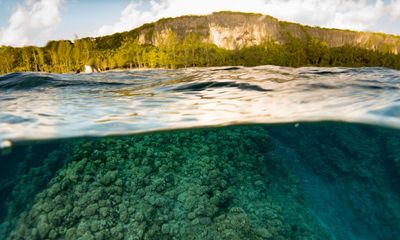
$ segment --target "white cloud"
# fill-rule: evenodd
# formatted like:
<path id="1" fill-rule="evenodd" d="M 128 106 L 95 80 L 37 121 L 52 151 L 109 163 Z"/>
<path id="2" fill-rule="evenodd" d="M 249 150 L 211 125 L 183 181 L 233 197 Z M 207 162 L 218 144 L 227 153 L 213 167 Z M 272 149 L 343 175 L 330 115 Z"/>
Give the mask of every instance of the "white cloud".
<path id="1" fill-rule="evenodd" d="M 24 4 L 18 5 L 9 19 L 9 23 L 7 27 L 0 30 L 0 45 L 24 46 L 38 44 L 43 45 L 50 35 L 51 31 L 55 28 L 60 21 L 60 8 L 64 0 L 26 0 Z"/>
<path id="2" fill-rule="evenodd" d="M 100 28 L 97 33 L 97 35 L 104 35 L 112 33 L 130 30 L 132 29 L 132 26 L 138 26 L 146 22 L 151 21 L 154 19 L 153 14 L 150 12 L 143 12 L 139 9 L 141 9 L 141 5 L 137 3 L 130 3 L 122 12 L 119 21 L 112 25 L 105 25 Z"/>
<path id="3" fill-rule="evenodd" d="M 347 1 L 342 3 L 342 5 L 337 6 L 338 12 L 334 16 L 332 20 L 326 26 L 330 27 L 351 29 L 360 30 L 371 30 L 376 25 L 378 21 L 385 13 L 385 6 L 383 0 L 377 0 L 374 4 L 370 4 L 366 1 Z"/>
<path id="4" fill-rule="evenodd" d="M 400 19 L 400 0 L 391 0 L 388 4 L 381 0 L 275 0 L 200 0 L 195 1 L 179 0 L 151 0 L 149 8 L 145 9 L 143 2 L 135 3 L 131 3 L 124 9 L 118 22 L 111 25 L 102 26 L 95 35 L 104 35 L 122 31 L 126 31 L 139 26 L 147 22 L 154 21 L 164 17 L 174 17 L 189 14 L 208 14 L 217 11 L 221 11 L 225 10 L 247 12 L 254 12 L 266 14 L 276 17 L 282 20 L 298 22 L 304 24 L 321 26 L 326 27 L 358 30 L 379 31 L 378 21 L 386 15 L 390 15 L 395 19 Z"/>
<path id="5" fill-rule="evenodd" d="M 400 0 L 393 0 L 389 5 L 388 7 L 389 11 L 390 12 L 393 19 L 399 19 L 400 17 Z"/>

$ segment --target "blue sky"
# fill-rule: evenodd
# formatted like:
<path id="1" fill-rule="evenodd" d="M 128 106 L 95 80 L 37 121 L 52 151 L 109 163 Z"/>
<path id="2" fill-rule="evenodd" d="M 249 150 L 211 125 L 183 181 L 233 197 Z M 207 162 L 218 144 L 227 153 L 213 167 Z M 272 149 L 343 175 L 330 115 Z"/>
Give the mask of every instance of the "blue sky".
<path id="1" fill-rule="evenodd" d="M 55 39 L 73 39 L 77 37 L 95 36 L 128 30 L 150 21 L 154 21 L 163 17 L 173 17 L 186 14 L 207 14 L 215 11 L 226 10 L 252 12 L 258 12 L 271 15 L 283 20 L 292 21 L 310 25 L 346 29 L 382 32 L 400 35 L 400 0 L 189 0 L 153 0 L 149 1 L 141 0 L 11 0 L 0 0 L 0 45 L 22 46 L 27 45 L 44 45 L 47 41 Z"/>
<path id="2" fill-rule="evenodd" d="M 130 2 L 129 0 L 118 0 L 114 1 L 98 0 L 67 0 L 62 4 L 60 14 L 61 20 L 56 27 L 50 37 L 61 39 L 72 39 L 76 36 L 81 37 L 90 35 L 103 25 L 117 21 L 121 12 Z M 0 29 L 7 27 L 9 19 L 17 7 L 24 4 L 26 0 L 0 0 Z M 40 45 L 44 41 L 39 41 Z"/>

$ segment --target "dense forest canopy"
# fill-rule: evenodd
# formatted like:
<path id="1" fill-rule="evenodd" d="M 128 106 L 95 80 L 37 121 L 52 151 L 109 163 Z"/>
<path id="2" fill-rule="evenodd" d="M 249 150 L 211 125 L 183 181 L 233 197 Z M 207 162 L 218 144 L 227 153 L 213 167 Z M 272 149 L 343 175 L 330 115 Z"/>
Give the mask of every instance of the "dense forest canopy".
<path id="1" fill-rule="evenodd" d="M 129 32 L 119 33 L 103 37 L 78 39 L 73 42 L 66 40 L 49 42 L 43 47 L 35 47 L 31 46 L 22 48 L 0 47 L 0 73 L 4 73 L 24 71 L 67 72 L 74 72 L 83 69 L 85 65 L 93 65 L 102 70 L 121 68 L 172 68 L 240 65 L 245 66 L 268 65 L 275 65 L 295 67 L 308 66 L 338 66 L 353 67 L 376 66 L 400 69 L 400 55 L 396 54 L 391 51 L 369 49 L 354 45 L 347 45 L 332 47 L 326 42 L 312 36 L 300 37 L 296 36 L 289 31 L 285 33 L 285 39 L 282 43 L 273 39 L 268 39 L 256 45 L 238 47 L 234 49 L 226 49 L 209 42 L 203 35 L 196 33 L 181 34 L 171 28 L 163 30 L 164 34 L 156 39 L 157 44 L 144 43 L 139 40 L 140 34 L 144 28 L 148 34 L 153 34 L 155 23 L 150 23 Z M 166 19 L 158 22 L 172 21 L 170 19 Z M 181 16 L 177 21 L 183 21 Z M 282 25 L 289 25 L 282 21 Z"/>

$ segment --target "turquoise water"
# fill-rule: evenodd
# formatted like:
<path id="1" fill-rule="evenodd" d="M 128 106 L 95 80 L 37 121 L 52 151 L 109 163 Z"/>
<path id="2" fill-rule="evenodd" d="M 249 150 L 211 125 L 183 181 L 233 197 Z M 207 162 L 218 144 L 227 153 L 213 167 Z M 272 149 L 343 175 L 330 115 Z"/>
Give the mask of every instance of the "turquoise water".
<path id="1" fill-rule="evenodd" d="M 295 69 L 266 66 L 253 68 L 154 70 L 77 75 L 19 73 L 0 77 L 0 138 L 2 146 L 0 157 L 0 239 L 396 239 L 400 233 L 400 133 L 398 127 L 399 72 L 380 68 L 347 69 L 343 68 L 305 68 Z"/>

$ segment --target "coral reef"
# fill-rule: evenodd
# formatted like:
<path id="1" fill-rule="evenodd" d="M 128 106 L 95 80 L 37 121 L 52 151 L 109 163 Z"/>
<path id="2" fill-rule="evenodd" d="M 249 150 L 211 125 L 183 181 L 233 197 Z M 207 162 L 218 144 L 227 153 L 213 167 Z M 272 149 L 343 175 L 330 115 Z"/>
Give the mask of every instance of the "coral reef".
<path id="1" fill-rule="evenodd" d="M 67 145 L 60 148 L 60 143 L 32 143 L 20 146 L 9 154 L 5 155 L 0 155 L 0 219 L 0 239 L 2 239 L 13 229 L 16 222 L 16 217 L 26 209 L 32 206 L 35 195 L 46 187 L 48 183 L 54 176 L 59 168 L 65 165 L 70 159 L 68 154 L 69 150 Z"/>
<path id="2" fill-rule="evenodd" d="M 400 131 L 364 125 L 325 122 L 258 126 L 236 126 L 214 129 L 203 129 L 161 132 L 144 135 L 63 141 L 50 147 L 48 143 L 18 149 L 7 157 L 0 156 L 1 190 L 0 203 L 3 209 L 0 216 L 0 239 L 162 239 L 276 239 L 280 240 L 287 239 L 395 239 L 400 233 Z"/>
<path id="3" fill-rule="evenodd" d="M 70 149 L 71 161 L 58 171 L 46 188 L 35 196 L 32 205 L 19 215 L 15 228 L 6 238 L 11 239 L 325 239 L 329 238 L 324 231 L 309 214 L 302 200 L 297 179 L 288 173 L 278 156 L 274 155 L 269 137 L 263 127 L 234 127 L 212 130 L 196 130 L 177 132 L 156 133 L 151 135 L 81 140 L 76 140 L 62 147 Z"/>

